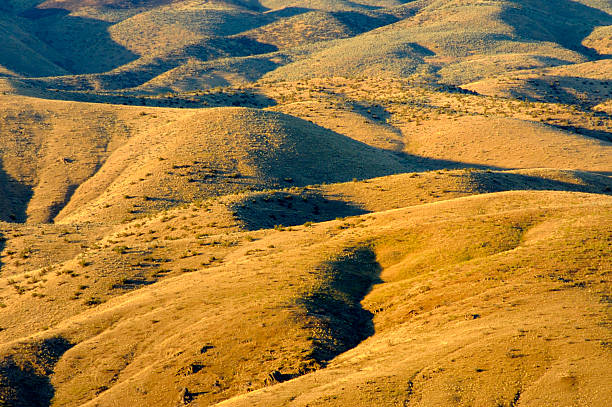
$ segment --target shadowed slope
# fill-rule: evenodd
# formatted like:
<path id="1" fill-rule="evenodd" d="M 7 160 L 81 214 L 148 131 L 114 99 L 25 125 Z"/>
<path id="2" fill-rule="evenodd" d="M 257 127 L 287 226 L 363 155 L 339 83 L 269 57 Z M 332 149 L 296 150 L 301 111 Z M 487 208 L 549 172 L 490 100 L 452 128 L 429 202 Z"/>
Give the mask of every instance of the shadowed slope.
<path id="1" fill-rule="evenodd" d="M 7 357 L 0 361 L 0 404 L 15 407 L 49 407 L 54 395 L 54 389 L 48 377 L 53 371 L 54 366 L 58 360 L 72 345 L 62 337 L 53 337 L 35 343 L 17 346 L 13 350 L 14 355 Z"/>
<path id="2" fill-rule="evenodd" d="M 2 159 L 0 157 L 0 220 L 7 222 L 26 222 L 26 210 L 29 202 L 32 196 L 32 191 L 30 187 L 14 179 L 4 171 Z"/>
<path id="3" fill-rule="evenodd" d="M 31 21 L 30 24 L 34 26 L 34 32 L 38 38 L 62 56 L 63 60 L 59 64 L 65 69 L 73 74 L 104 72 L 125 64 L 137 58 L 137 56 L 113 40 L 108 31 L 111 24 L 107 22 L 84 17 L 74 16 L 61 9 L 56 13 L 50 13 L 48 9 L 32 8 L 22 15 Z"/>
<path id="4" fill-rule="evenodd" d="M 14 16 L 0 13 L 0 41 L 2 44 L 2 52 L 0 55 L 0 74 L 3 76 L 46 76 L 68 74 L 68 71 L 60 66 L 65 60 L 59 55 L 57 51 L 50 47 L 38 38 L 31 32 L 19 26 L 15 20 Z"/>

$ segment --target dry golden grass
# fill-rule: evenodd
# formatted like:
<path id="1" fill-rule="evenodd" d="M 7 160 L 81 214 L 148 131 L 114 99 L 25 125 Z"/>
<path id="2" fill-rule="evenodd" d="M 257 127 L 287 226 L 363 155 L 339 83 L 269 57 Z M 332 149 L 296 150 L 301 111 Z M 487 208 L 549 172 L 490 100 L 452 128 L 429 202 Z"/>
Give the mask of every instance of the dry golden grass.
<path id="1" fill-rule="evenodd" d="M 181 388 L 185 387 L 203 405 L 263 386 L 268 373 L 279 371 L 278 381 L 308 372 L 368 331 L 351 332 L 357 322 L 347 323 L 341 318 L 368 318 L 353 301 L 368 291 L 368 273 L 375 272 L 381 278 L 361 304 L 373 315 L 375 335 L 319 372 L 234 400 L 238 403 L 284 404 L 294 398 L 297 405 L 317 401 L 325 404 L 370 403 L 374 400 L 386 404 L 409 399 L 507 402 L 520 393 L 522 397 L 574 397 L 561 391 L 568 375 L 585 397 L 594 397 L 592 379 L 606 371 L 601 347 L 610 337 L 598 323 L 604 319 L 602 297 L 609 288 L 604 283 L 611 264 L 605 252 L 611 199 L 596 195 L 547 192 L 511 192 L 452 200 L 280 231 L 229 233 L 223 237 L 237 245 L 200 246 L 192 263 L 215 252 L 222 261 L 179 273 L 128 294 L 114 295 L 101 291 L 113 277 L 95 266 L 112 253 L 119 258 L 145 252 L 138 233 L 149 226 L 132 225 L 113 237 L 128 247 L 124 254 L 104 248 L 91 250 L 85 256 L 93 264 L 79 268 L 74 278 L 63 272 L 46 274 L 34 298 L 30 291 L 18 296 L 8 284 L 3 295 L 6 306 L 1 312 L 6 355 L 15 347 L 5 339 L 21 337 L 20 342 L 35 343 L 59 336 L 72 345 L 55 365 L 52 380 L 57 405 L 130 403 L 167 404 L 178 400 Z M 151 257 L 158 257 L 165 247 L 175 253 L 200 239 L 188 235 L 148 249 Z M 44 328 L 39 306 L 57 315 L 57 321 Z M 574 369 L 565 349 L 580 351 L 581 359 Z M 559 310 L 576 302 L 584 304 L 571 314 Z M 185 259 L 172 258 L 163 267 L 178 268 Z M 333 314 L 340 303 L 352 310 L 350 314 Z M 481 386 L 449 386 L 475 379 Z M 506 387 L 496 385 L 500 371 L 511 372 L 502 376 Z M 193 220 L 176 218 L 174 225 L 188 225 Z M 351 280 L 346 275 L 356 260 L 358 265 Z M 52 268 L 79 267 L 70 261 Z M 600 401 L 610 397 L 599 387 Z M 344 385 L 320 386 L 321 381 Z M 198 218 L 189 229 L 198 231 Z M 397 384 L 412 382 L 410 390 Z M 11 324 L 17 318 L 29 324 Z M 92 307 L 92 300 L 106 303 Z M 314 292 L 317 303 L 308 302 Z"/>
<path id="2" fill-rule="evenodd" d="M 527 210 L 519 210 L 507 200 L 515 193 L 456 200 L 412 210 L 414 226 L 406 228 L 409 217 L 404 210 L 376 215 L 376 222 L 385 222 L 379 233 L 385 236 L 374 243 L 383 283 L 375 285 L 362 304 L 374 314 L 375 335 L 333 361 L 327 368 L 283 384 L 231 399 L 220 405 L 402 405 L 469 405 L 473 404 L 514 405 L 519 402 L 531 405 L 570 405 L 577 402 L 586 405 L 607 405 L 612 396 L 602 383 L 610 379 L 607 367 L 609 310 L 601 296 L 608 292 L 607 277 L 610 265 L 605 242 L 609 233 L 609 213 L 598 206 L 572 221 L 567 214 L 549 217 Z M 460 230 L 445 228 L 462 211 L 470 212 L 474 218 Z M 490 218 L 490 205 L 502 205 L 504 211 Z M 537 196 L 520 193 L 522 205 Z M 557 206 L 560 196 L 549 195 L 550 203 Z M 434 209 L 432 218 L 418 217 Z"/>
<path id="3" fill-rule="evenodd" d="M 532 122 L 514 119 L 477 117 L 465 117 L 452 121 L 444 119 L 431 120 L 420 125 L 412 127 L 405 151 L 414 155 L 449 160 L 458 159 L 465 163 L 505 168 L 530 168 L 545 167 L 588 170 L 606 172 L 612 159 L 612 145 L 608 142 L 590 139 L 571 133 Z"/>
<path id="4" fill-rule="evenodd" d="M 0 406 L 406 406 L 611 406 L 612 149 L 609 42 L 612 7 L 604 0 L 525 0 L 345 1 L 55 0 L 8 0 L 0 5 L 0 143 Z"/>
<path id="5" fill-rule="evenodd" d="M 185 111 L 183 118 L 162 128 L 135 137 L 115 152 L 96 174 L 75 191 L 74 196 L 56 219 L 63 223 L 100 220 L 111 221 L 123 218 L 131 213 L 144 215 L 153 211 L 172 207 L 180 204 L 241 191 L 293 185 L 301 186 L 326 182 L 342 181 L 401 172 L 405 169 L 396 157 L 392 155 L 290 116 L 255 109 L 235 108 L 221 108 L 199 111 Z"/>
<path id="6" fill-rule="evenodd" d="M 158 117 L 153 113 L 143 121 L 145 110 L 138 108 L 118 108 L 113 106 L 97 105 L 58 101 L 49 101 L 26 97 L 0 96 L 1 115 L 0 120 L 2 143 L 2 170 L 7 178 L 15 180 L 19 185 L 13 185 L 14 192 L 4 194 L 0 199 L 3 210 L 2 219 L 6 221 L 14 220 L 23 221 L 27 218 L 32 223 L 52 221 L 65 204 L 69 201 L 76 187 L 93 175 L 114 150 L 126 142 L 132 134 L 156 127 L 177 116 L 170 110 Z"/>

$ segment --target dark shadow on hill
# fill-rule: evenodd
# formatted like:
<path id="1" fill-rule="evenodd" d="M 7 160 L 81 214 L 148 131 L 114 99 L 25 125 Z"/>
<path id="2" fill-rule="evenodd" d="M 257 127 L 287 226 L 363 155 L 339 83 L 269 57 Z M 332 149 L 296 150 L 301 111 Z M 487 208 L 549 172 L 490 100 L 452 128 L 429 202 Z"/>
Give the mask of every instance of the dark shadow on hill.
<path id="1" fill-rule="evenodd" d="M 470 173 L 471 180 L 475 185 L 475 192 L 483 193 L 487 193 L 518 190 L 555 191 L 579 192 L 612 195 L 612 180 L 608 177 L 584 172 L 570 171 L 559 171 L 564 174 L 569 178 L 573 179 L 573 182 L 540 177 L 532 175 L 502 172 L 475 171 Z"/>
<path id="2" fill-rule="evenodd" d="M 266 16 L 267 15 L 271 16 L 276 19 L 285 18 L 289 18 L 298 15 L 313 11 L 313 9 L 306 8 L 300 7 L 286 7 L 278 10 L 274 10 L 266 12 Z"/>
<path id="3" fill-rule="evenodd" d="M 55 218 L 60 212 L 68 203 L 79 185 L 73 184 L 67 187 L 62 200 L 53 203 L 49 208 L 49 217 L 41 222 L 45 223 L 52 222 Z"/>
<path id="4" fill-rule="evenodd" d="M 53 60 L 53 62 L 70 72 L 78 74 L 105 72 L 135 60 L 139 57 L 111 39 L 108 29 L 112 23 L 70 15 L 68 10 L 53 8 L 42 8 L 32 7 L 20 15 L 32 21 L 36 36 L 58 52 L 64 58 L 60 60 Z"/>
<path id="5" fill-rule="evenodd" d="M 540 41 L 548 41 L 556 43 L 594 59 L 600 57 L 595 51 L 582 45 L 582 41 L 598 26 L 612 25 L 612 16 L 600 10 L 587 6 L 576 1 L 566 0 L 549 1 L 545 0 L 511 0 L 515 7 L 505 7 L 500 16 L 502 20 L 515 29 L 515 33 L 522 38 Z"/>
<path id="6" fill-rule="evenodd" d="M 97 6 L 103 8 L 121 10 L 126 10 L 131 8 L 150 7 L 154 7 L 172 3 L 175 0 L 103 0 L 98 2 Z M 69 10 L 75 11 L 82 7 L 86 7 L 97 4 L 96 2 L 77 0 L 38 0 L 37 3 L 47 3 L 41 7 L 42 10 L 51 8 L 59 2 L 64 7 Z"/>
<path id="7" fill-rule="evenodd" d="M 184 52 L 187 56 L 197 58 L 203 61 L 211 59 L 211 57 L 218 58 L 219 56 L 228 57 L 240 57 L 265 54 L 274 52 L 278 50 L 276 46 L 260 42 L 254 39 L 247 37 L 238 35 L 233 37 L 216 37 L 209 39 L 202 43 L 189 46 L 184 48 Z M 208 50 L 215 50 L 217 54 L 210 56 Z"/>
<path id="8" fill-rule="evenodd" d="M 488 165 L 484 165 L 457 161 L 438 159 L 414 155 L 399 151 L 392 151 L 388 150 L 389 153 L 395 155 L 402 165 L 406 166 L 406 172 L 423 172 L 447 169 L 459 169 L 504 170 L 511 169 Z"/>
<path id="9" fill-rule="evenodd" d="M 593 138 L 607 142 L 612 143 L 612 133 L 601 130 L 596 130 L 584 128 L 582 127 L 572 126 L 554 125 L 554 127 L 588 137 Z"/>
<path id="10" fill-rule="evenodd" d="M 319 287 L 307 293 L 297 302 L 306 309 L 306 325 L 314 331 L 313 344 L 314 348 L 310 356 L 319 363 L 324 364 L 336 356 L 356 346 L 374 333 L 373 314 L 363 309 L 360 303 L 369 292 L 373 285 L 381 282 L 379 276 L 382 268 L 376 260 L 376 255 L 370 247 L 358 247 L 345 250 L 337 259 L 321 265 L 316 269 L 321 276 L 321 283 Z"/>
<path id="11" fill-rule="evenodd" d="M 392 15 L 379 13 L 374 13 L 368 12 L 364 13 L 352 11 L 340 11 L 331 13 L 338 21 L 345 25 L 356 35 L 390 24 L 394 23 L 400 20 L 398 17 Z"/>
<path id="12" fill-rule="evenodd" d="M 113 71 L 100 74 L 93 77 L 85 77 L 78 85 L 84 90 L 90 90 L 98 86 L 106 90 L 117 90 L 134 88 L 142 85 L 165 73 L 182 66 L 192 61 L 198 61 L 201 65 L 209 62 L 214 64 L 214 61 L 268 54 L 277 51 L 277 47 L 269 44 L 262 43 L 247 37 L 237 36 L 233 37 L 214 37 L 203 40 L 199 43 L 190 45 L 159 56 L 154 58 L 148 58 L 144 57 L 134 64 Z M 228 68 L 221 63 L 222 68 Z"/>
<path id="13" fill-rule="evenodd" d="M 160 95 L 138 94 L 133 94 L 118 92 L 107 92 L 103 93 L 87 92 L 53 89 L 45 89 L 46 84 L 36 80 L 20 80 L 15 80 L 16 88 L 16 94 L 51 100 L 58 100 L 133 106 L 168 107 L 173 108 L 195 108 L 237 106 L 256 108 L 263 108 L 277 105 L 276 101 L 253 89 L 240 89 L 224 88 L 202 91 L 186 92 L 182 93 L 166 92 Z M 25 86 L 19 84 L 25 82 Z"/>
<path id="14" fill-rule="evenodd" d="M 6 245 L 7 237 L 3 234 L 5 233 L 0 232 L 0 253 L 2 253 L 3 252 Z M 0 272 L 2 271 L 3 265 L 2 258 L 0 255 Z"/>
<path id="15" fill-rule="evenodd" d="M 401 130 L 390 124 L 389 121 L 391 118 L 391 114 L 383 106 L 375 104 L 366 104 L 362 102 L 358 101 L 349 101 L 348 105 L 354 113 L 358 113 L 366 119 L 370 121 L 384 125 L 390 129 L 393 132 L 399 136 L 403 136 Z"/>
<path id="16" fill-rule="evenodd" d="M 330 199 L 314 191 L 306 190 L 300 193 L 278 191 L 255 193 L 231 206 L 234 216 L 247 230 L 269 229 L 278 225 L 287 226 L 294 226 L 303 224 L 307 222 L 321 222 L 331 220 L 339 217 L 354 216 L 366 213 L 363 209 L 342 201 Z"/>
<path id="17" fill-rule="evenodd" d="M 596 105 L 612 98 L 612 80 L 602 80 L 589 78 L 570 76 L 557 76 L 547 75 L 546 77 L 532 78 L 525 81 L 524 87 L 510 89 L 510 94 L 517 99 L 527 99 L 533 101 L 552 103 L 574 104 L 586 109 L 589 109 Z"/>
<path id="18" fill-rule="evenodd" d="M 36 343 L 20 345 L 0 361 L 0 405 L 15 407 L 49 407 L 55 391 L 48 377 L 53 373 L 54 366 L 62 355 L 74 345 L 61 337 L 53 337 Z"/>
<path id="19" fill-rule="evenodd" d="M 2 164 L 2 160 L 0 157 L 0 220 L 8 222 L 12 222 L 23 223 L 27 220 L 27 216 L 26 212 L 28 204 L 33 194 L 32 188 L 14 179 L 4 171 Z"/>

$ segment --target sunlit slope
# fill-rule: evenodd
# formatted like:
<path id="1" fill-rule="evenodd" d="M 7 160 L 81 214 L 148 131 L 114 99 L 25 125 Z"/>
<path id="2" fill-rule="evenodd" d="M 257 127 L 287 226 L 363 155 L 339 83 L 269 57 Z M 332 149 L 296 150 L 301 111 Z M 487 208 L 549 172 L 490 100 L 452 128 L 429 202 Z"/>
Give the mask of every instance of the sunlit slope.
<path id="1" fill-rule="evenodd" d="M 402 172 L 450 168 L 483 167 L 494 169 L 531 168 L 573 169 L 606 173 L 610 171 L 609 121 L 593 112 L 586 114 L 561 104 L 538 104 L 456 93 L 437 93 L 394 83 L 339 79 L 335 82 L 279 83 L 264 87 L 187 96 L 189 100 L 202 100 L 202 104 L 279 103 L 271 108 L 282 113 L 254 109 L 222 108 L 196 110 L 138 107 L 53 101 L 5 95 L 3 120 L 3 219 L 9 221 L 49 222 L 55 219 L 65 221 L 91 220 L 104 213 L 103 219 L 124 220 L 209 197 L 254 189 L 286 187 L 361 179 Z"/>
<path id="2" fill-rule="evenodd" d="M 32 334 L 53 321 L 58 322 L 88 309 L 88 300 L 104 301 L 142 287 L 195 270 L 220 265 L 235 248 L 266 233 L 263 229 L 287 227 L 424 204 L 491 192 L 514 190 L 540 190 L 575 191 L 611 195 L 612 181 L 609 177 L 580 172 L 539 169 L 505 172 L 478 170 L 459 170 L 401 174 L 344 183 L 240 193 L 194 203 L 147 216 L 125 224 L 70 224 L 0 224 L 2 239 L 2 301 L 10 305 L 10 311 L 3 323 L 7 327 L 0 332 L 0 342 Z M 49 297 L 55 299 L 50 303 L 44 300 L 44 312 L 31 312 L 38 300 Z M 46 281 L 51 275 L 66 276 L 58 286 L 46 285 Z"/>
<path id="3" fill-rule="evenodd" d="M 169 125 L 135 137 L 112 155 L 92 178 L 78 188 L 70 202 L 57 217 L 57 221 L 68 222 L 90 220 L 121 220 L 130 214 L 140 214 L 171 207 L 181 204 L 243 190 L 333 182 L 391 174 L 406 171 L 399 159 L 390 153 L 379 150 L 288 115 L 254 109 L 238 108 L 217 108 L 198 111 L 187 111 L 182 119 Z"/>
<path id="4" fill-rule="evenodd" d="M 435 205 L 436 218 L 414 227 L 395 227 L 407 220 L 404 210 L 376 216 L 376 223 L 385 220 L 384 232 L 387 236 L 375 244 L 383 284 L 375 285 L 362 303 L 373 315 L 375 334 L 355 348 L 335 359 L 326 369 L 220 403 L 224 406 L 389 405 L 471 405 L 480 403 L 498 405 L 582 405 L 604 406 L 612 402 L 612 395 L 604 384 L 610 380 L 609 365 L 610 314 L 605 298 L 610 289 L 607 277 L 611 266 L 606 241 L 610 236 L 609 210 L 598 205 L 578 216 L 578 206 L 560 215 L 541 216 L 529 210 L 516 210 L 506 195 L 493 198 L 485 196 Z M 446 220 L 458 213 L 455 205 L 460 202 L 463 210 L 481 210 L 459 231 L 446 229 Z M 505 205 L 505 210 L 493 228 L 480 235 L 490 224 L 489 206 Z M 536 194 L 521 194 L 527 207 Z M 436 246 L 428 248 L 425 242 L 436 242 Z M 549 194 L 550 202 L 560 199 Z"/>
<path id="5" fill-rule="evenodd" d="M 7 0 L 0 3 L 0 257 L 0 405 L 15 406 L 388 406 L 612 406 L 611 375 L 612 88 L 609 29 L 612 25 L 612 4 L 606 0 L 421 0 L 404 2 L 393 0 Z"/>
<path id="6" fill-rule="evenodd" d="M 423 75 L 430 80 L 437 77 L 443 81 L 457 84 L 508 71 L 534 67 L 549 66 L 586 61 L 590 51 L 581 45 L 581 41 L 590 34 L 590 30 L 611 20 L 612 16 L 599 10 L 567 0 L 561 8 L 546 2 L 533 0 L 528 2 L 502 1 L 484 3 L 476 1 L 459 2 L 455 1 L 438 1 L 430 3 L 411 3 L 405 6 L 403 20 L 353 38 L 342 40 L 302 61 L 294 62 L 267 75 L 271 78 L 295 79 L 303 76 L 356 75 L 409 76 Z"/>
<path id="7" fill-rule="evenodd" d="M 0 232 L 4 237 L 2 260 L 3 276 L 8 279 L 39 274 L 41 268 L 44 275 L 57 264 L 73 259 L 62 266 L 67 270 L 83 270 L 100 285 L 126 289 L 137 289 L 139 284 L 173 276 L 181 270 L 200 266 L 202 262 L 212 256 L 220 260 L 233 245 L 233 238 L 222 235 L 243 230 L 258 230 L 276 227 L 285 227 L 429 203 L 484 193 L 515 190 L 548 190 L 584 192 L 610 195 L 612 191 L 611 177 L 582 172 L 541 169 L 510 171 L 499 171 L 466 169 L 399 174 L 359 181 L 331 184 L 237 193 L 184 205 L 158 213 L 154 213 L 126 224 L 36 224 L 24 225 L 13 223 L 2 224 Z M 46 314 L 25 315 L 13 307 L 11 313 L 19 321 L 2 331 L 3 335 L 12 336 L 45 323 Z M 186 251 L 180 238 L 191 225 L 198 224 L 199 249 L 193 253 Z M 143 260 L 141 250 L 128 250 L 134 244 L 159 241 L 165 241 Z M 84 281 L 75 280 L 62 288 L 67 296 Z M 126 246 L 125 253 L 111 251 L 112 245 Z M 109 235 L 106 243 L 95 242 L 101 234 Z M 74 257 L 81 252 L 85 259 L 86 267 L 80 264 L 80 256 Z M 58 302 L 57 306 L 70 315 L 71 311 Z M 175 258 L 177 263 L 168 266 L 166 260 Z M 101 298 L 118 294 L 113 289 Z M 113 263 L 113 272 L 108 274 L 107 265 Z M 127 231 L 133 224 L 139 225 L 137 230 Z M 116 283 L 122 279 L 133 282 L 128 284 Z M 25 284 L 27 290 L 34 289 L 36 285 Z M 28 297 L 22 297 L 27 312 Z M 90 246 L 96 250 L 88 252 Z M 98 251 L 102 246 L 108 249 Z"/>
<path id="8" fill-rule="evenodd" d="M 591 34 L 583 40 L 583 44 L 587 47 L 592 49 L 599 54 L 608 56 L 612 54 L 612 26 L 608 25 L 604 26 L 595 28 Z"/>
<path id="9" fill-rule="evenodd" d="M 5 191 L 0 198 L 0 202 L 6 209 L 2 212 L 1 219 L 7 221 L 28 221 L 32 223 L 51 221 L 68 201 L 77 186 L 94 174 L 114 149 L 120 146 L 135 132 L 158 126 L 162 119 L 165 125 L 172 117 L 172 111 L 160 111 L 160 117 L 145 117 L 141 108 L 71 102 L 53 101 L 25 97 L 1 96 L 0 137 L 2 141 L 1 164 L 2 187 Z"/>
<path id="10" fill-rule="evenodd" d="M 83 284 L 78 295 L 64 301 L 84 310 L 74 317 L 54 322 L 47 330 L 19 341 L 2 345 L 5 355 L 14 354 L 14 366 L 51 366 L 55 405 L 108 405 L 127 403 L 170 404 L 186 398 L 205 405 L 244 393 L 227 403 L 242 405 L 360 405 L 427 402 L 434 399 L 438 404 L 509 403 L 515 398 L 565 404 L 577 396 L 596 406 L 610 398 L 606 391 L 609 332 L 605 327 L 606 305 L 602 301 L 611 264 L 606 251 L 611 203 L 609 196 L 578 193 L 516 191 L 470 197 L 281 230 L 226 234 L 209 238 L 235 241 L 232 245 L 218 245 L 219 259 L 97 305 L 106 295 L 88 270 L 110 255 L 132 259 L 164 249 L 138 235 L 151 226 L 132 224 L 122 233 L 102 242 L 85 256 L 93 265 L 65 264 L 46 274 L 35 291 L 46 295 L 29 298 L 30 313 L 42 312 L 50 298 L 63 298 L 73 284 Z M 185 260 L 195 262 L 214 247 L 199 245 L 202 218 L 184 218 L 179 214 L 171 221 L 180 237 L 165 244 L 195 253 L 171 260 L 165 267 L 173 268 Z M 10 294 L 0 315 L 7 322 L 13 318 L 10 310 L 26 297 Z M 321 370 L 310 374 L 333 355 L 357 345 Z M 49 346 L 56 353 L 50 359 L 40 359 Z M 110 250 L 114 246 L 126 245 L 125 252 Z M 109 250 L 107 255 L 97 258 L 95 252 Z M 71 267 L 75 276 L 61 270 Z"/>
<path id="11" fill-rule="evenodd" d="M 406 129 L 406 152 L 421 156 L 445 160 L 456 160 L 466 163 L 504 168 L 537 168 L 546 167 L 564 169 L 576 169 L 609 172 L 612 159 L 612 146 L 610 142 L 587 137 L 530 121 L 499 117 L 495 118 L 483 116 L 466 116 L 453 120 L 429 120 L 417 126 L 412 126 Z"/>

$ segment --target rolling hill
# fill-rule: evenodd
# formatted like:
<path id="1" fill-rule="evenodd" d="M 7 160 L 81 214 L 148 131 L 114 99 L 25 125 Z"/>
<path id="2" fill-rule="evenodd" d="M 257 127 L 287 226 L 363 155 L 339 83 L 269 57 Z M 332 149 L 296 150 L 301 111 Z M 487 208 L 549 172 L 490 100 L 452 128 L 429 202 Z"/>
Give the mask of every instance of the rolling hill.
<path id="1" fill-rule="evenodd" d="M 612 271 L 612 67 L 610 61 L 612 6 L 608 0 L 411 0 L 82 0 L 7 0 L 0 4 L 0 398 L 0 407 L 202 406 L 564 406 L 605 407 L 611 405 Z"/>

